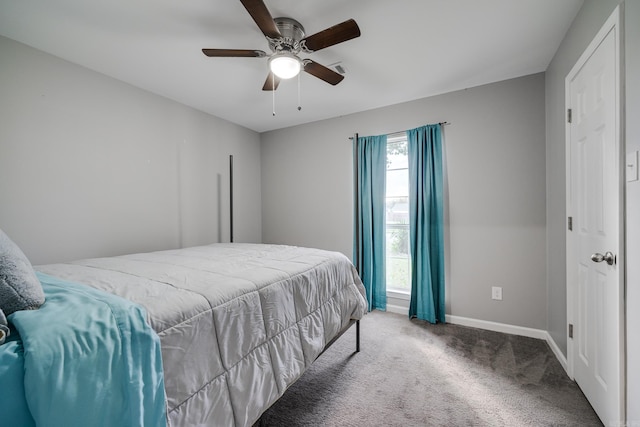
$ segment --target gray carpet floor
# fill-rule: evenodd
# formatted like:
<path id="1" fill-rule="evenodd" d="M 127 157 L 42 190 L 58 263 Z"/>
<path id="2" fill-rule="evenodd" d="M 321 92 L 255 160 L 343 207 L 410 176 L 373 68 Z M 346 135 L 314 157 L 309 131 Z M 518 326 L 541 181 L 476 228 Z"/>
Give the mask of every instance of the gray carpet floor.
<path id="1" fill-rule="evenodd" d="M 545 341 L 512 335 L 448 324 L 433 325 L 400 315 L 375 311 L 366 315 L 361 322 L 361 352 L 355 353 L 355 326 L 338 340 L 314 364 L 262 417 L 256 425 L 267 426 L 601 426 L 601 422 L 576 384 L 570 380 Z"/>

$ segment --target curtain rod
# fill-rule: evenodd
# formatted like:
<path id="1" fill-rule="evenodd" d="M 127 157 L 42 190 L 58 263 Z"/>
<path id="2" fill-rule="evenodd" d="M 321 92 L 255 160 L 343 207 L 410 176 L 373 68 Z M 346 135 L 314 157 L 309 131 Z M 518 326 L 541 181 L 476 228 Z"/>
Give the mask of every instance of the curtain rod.
<path id="1" fill-rule="evenodd" d="M 442 126 L 450 125 L 451 123 L 446 121 L 444 122 L 443 122 L 436 123 Z M 391 135 L 403 132 L 406 132 L 406 130 L 402 131 L 392 132 L 387 133 L 387 135 Z M 350 137 L 347 139 L 352 140 L 353 140 L 353 137 Z"/>

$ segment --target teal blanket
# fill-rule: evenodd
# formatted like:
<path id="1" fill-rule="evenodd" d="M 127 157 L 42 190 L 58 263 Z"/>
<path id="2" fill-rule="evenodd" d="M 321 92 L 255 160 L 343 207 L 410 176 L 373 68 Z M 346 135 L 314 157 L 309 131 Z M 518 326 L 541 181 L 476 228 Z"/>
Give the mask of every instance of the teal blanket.
<path id="1" fill-rule="evenodd" d="M 13 326 L 12 334 L 20 335 L 0 347 L 0 383 L 5 391 L 0 402 L 0 423 L 4 426 L 123 426 L 166 426 L 165 394 L 159 338 L 146 321 L 146 313 L 140 306 L 116 296 L 82 285 L 70 283 L 42 274 L 38 274 L 47 300 L 38 310 L 16 312 L 7 318 Z"/>

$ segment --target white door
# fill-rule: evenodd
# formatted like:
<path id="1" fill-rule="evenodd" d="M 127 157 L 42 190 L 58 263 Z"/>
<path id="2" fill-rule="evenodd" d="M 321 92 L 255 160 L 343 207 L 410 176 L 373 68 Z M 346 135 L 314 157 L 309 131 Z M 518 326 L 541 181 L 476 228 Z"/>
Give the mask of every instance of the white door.
<path id="1" fill-rule="evenodd" d="M 571 172 L 570 199 L 570 211 L 573 218 L 572 230 L 568 235 L 568 274 L 572 309 L 568 317 L 573 326 L 573 336 L 568 342 L 574 378 L 605 425 L 618 425 L 624 421 L 623 390 L 623 327 L 621 234 L 621 181 L 619 171 L 620 148 L 617 34 L 615 25 L 591 49 L 568 77 L 571 120 L 569 127 Z"/>

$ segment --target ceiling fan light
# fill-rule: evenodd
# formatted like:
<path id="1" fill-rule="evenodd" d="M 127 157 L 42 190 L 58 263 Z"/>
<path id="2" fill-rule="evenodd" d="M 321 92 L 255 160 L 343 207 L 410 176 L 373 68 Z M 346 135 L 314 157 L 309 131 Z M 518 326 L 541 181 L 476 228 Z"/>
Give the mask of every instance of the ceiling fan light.
<path id="1" fill-rule="evenodd" d="M 295 55 L 288 53 L 280 53 L 270 57 L 269 64 L 270 70 L 278 77 L 282 79 L 289 79 L 299 74 L 301 67 L 300 60 Z"/>

